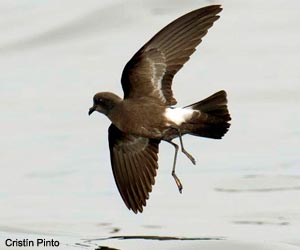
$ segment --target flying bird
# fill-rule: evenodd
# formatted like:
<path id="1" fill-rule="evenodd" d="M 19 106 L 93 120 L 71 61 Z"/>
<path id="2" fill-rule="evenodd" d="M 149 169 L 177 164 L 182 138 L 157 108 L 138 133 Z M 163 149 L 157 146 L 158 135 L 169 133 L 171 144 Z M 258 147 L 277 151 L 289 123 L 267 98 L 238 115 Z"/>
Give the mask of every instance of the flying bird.
<path id="1" fill-rule="evenodd" d="M 173 162 L 172 175 L 180 192 L 182 191 L 182 185 L 175 171 L 177 154 L 180 147 L 171 140 L 179 138 L 181 151 L 195 164 L 195 160 L 192 155 L 188 153 L 184 147 L 182 137 L 187 134 L 206 138 L 221 139 L 228 130 L 231 118 L 227 108 L 227 96 L 224 89 L 199 102 L 183 107 L 173 107 L 177 102 L 173 95 L 172 88 L 172 82 L 175 75 L 189 58 L 208 31 L 219 18 L 218 14 L 222 9 L 220 5 L 212 5 L 195 10 L 180 17 L 162 29 L 152 38 L 129 60 L 122 73 L 121 82 L 124 94 L 123 99 L 115 94 L 108 92 L 101 92 L 94 95 L 93 100 L 93 105 L 89 110 L 89 115 L 97 111 L 107 116 L 112 122 L 108 130 L 108 136 L 111 162 L 114 178 L 120 194 L 127 207 L 135 213 L 142 212 L 154 184 L 158 166 L 158 157 L 159 145 L 162 140 L 169 143 L 176 149 Z"/>

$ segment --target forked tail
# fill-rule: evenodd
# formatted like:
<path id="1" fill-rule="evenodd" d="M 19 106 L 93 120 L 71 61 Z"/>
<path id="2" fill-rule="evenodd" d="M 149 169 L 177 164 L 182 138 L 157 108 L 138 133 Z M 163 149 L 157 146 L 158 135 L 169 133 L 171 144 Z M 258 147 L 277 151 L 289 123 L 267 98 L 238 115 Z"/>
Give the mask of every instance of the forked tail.
<path id="1" fill-rule="evenodd" d="M 229 122 L 231 119 L 227 106 L 227 97 L 226 92 L 223 90 L 214 94 L 203 100 L 185 107 L 183 108 L 187 109 L 191 109 L 196 110 L 200 112 L 192 117 L 187 121 L 181 125 L 181 130 L 183 134 L 190 134 L 198 136 L 217 139 L 221 139 L 228 130 L 230 126 Z"/>

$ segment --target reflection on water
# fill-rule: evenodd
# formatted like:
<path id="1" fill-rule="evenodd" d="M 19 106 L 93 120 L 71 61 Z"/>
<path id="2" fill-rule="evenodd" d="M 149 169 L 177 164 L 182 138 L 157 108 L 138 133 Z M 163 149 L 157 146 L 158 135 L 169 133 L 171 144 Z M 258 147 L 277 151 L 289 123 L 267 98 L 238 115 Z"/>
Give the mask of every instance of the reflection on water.
<path id="1" fill-rule="evenodd" d="M 95 249 L 97 250 L 119 250 L 121 249 L 112 248 L 105 246 L 100 246 Z"/>
<path id="2" fill-rule="evenodd" d="M 143 235 L 145 236 L 134 235 L 136 236 L 117 236 L 109 237 L 94 239 L 86 240 L 86 242 L 106 240 L 117 239 L 126 240 L 135 239 L 154 240 L 164 241 L 175 240 L 185 241 L 198 240 L 221 240 L 224 238 L 218 237 L 183 237 L 165 236 L 149 236 Z"/>
<path id="3" fill-rule="evenodd" d="M 141 236 L 135 235 L 137 236 L 118 236 L 102 238 L 86 240 L 83 241 L 89 245 L 93 243 L 94 245 L 95 243 L 102 244 L 99 242 L 110 240 L 134 240 L 135 243 L 137 241 L 135 240 L 139 240 L 166 241 L 170 241 L 174 244 L 177 241 L 211 241 L 224 240 L 224 238 L 218 237 L 182 237 L 162 236 L 146 236 L 148 235 Z M 99 246 L 95 249 L 100 250 L 113 250 L 118 248 L 112 248 L 105 246 Z M 119 247 L 118 250 L 120 250 Z"/>

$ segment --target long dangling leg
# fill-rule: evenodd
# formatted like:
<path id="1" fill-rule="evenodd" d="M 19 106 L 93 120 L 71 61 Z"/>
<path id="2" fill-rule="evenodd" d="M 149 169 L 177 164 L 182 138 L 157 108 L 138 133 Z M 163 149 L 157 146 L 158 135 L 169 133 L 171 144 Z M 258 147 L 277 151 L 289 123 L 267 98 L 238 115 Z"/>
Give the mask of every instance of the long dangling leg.
<path id="1" fill-rule="evenodd" d="M 171 141 L 165 141 L 167 142 L 174 146 L 175 148 L 175 153 L 174 158 L 172 171 L 172 175 L 175 181 L 180 193 L 182 193 L 183 186 L 182 186 L 181 182 L 177 176 L 175 172 L 177 158 L 178 150 L 179 146 L 173 142 Z"/>
<path id="2" fill-rule="evenodd" d="M 180 129 L 176 130 L 178 131 L 180 141 L 181 147 L 182 152 L 189 158 L 194 165 L 196 165 L 196 162 L 193 156 L 188 153 L 185 149 L 183 145 L 182 137 Z"/>

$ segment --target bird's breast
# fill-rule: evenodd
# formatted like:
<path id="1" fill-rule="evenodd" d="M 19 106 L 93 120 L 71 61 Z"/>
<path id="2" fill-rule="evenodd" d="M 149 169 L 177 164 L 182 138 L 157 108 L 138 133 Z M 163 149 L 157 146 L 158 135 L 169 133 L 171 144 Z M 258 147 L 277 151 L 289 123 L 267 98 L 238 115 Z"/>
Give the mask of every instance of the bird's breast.
<path id="1" fill-rule="evenodd" d="M 133 134 L 150 138 L 160 138 L 163 134 L 165 129 L 165 116 L 164 118 L 165 107 L 145 102 L 143 103 L 131 103 L 129 104 L 125 103 L 125 105 L 120 106 L 111 112 L 110 117 L 109 117 L 113 124 L 119 128 L 122 131 L 129 134 Z"/>

